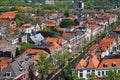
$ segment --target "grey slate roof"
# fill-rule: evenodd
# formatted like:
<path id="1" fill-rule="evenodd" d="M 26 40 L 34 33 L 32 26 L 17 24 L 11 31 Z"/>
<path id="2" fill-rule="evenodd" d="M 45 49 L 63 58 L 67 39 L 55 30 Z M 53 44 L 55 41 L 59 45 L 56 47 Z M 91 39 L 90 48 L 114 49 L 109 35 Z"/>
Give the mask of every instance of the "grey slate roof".
<path id="1" fill-rule="evenodd" d="M 11 79 L 13 79 L 18 76 L 22 74 L 23 72 L 29 68 L 29 66 L 33 64 L 34 63 L 29 60 L 30 58 L 29 59 L 30 56 L 23 55 L 25 56 L 21 56 L 16 59 L 15 60 L 15 61 L 9 64 L 7 68 L 6 68 L 1 72 L 0 73 L 0 80 L 9 79 L 13 78 Z M 5 76 L 6 72 L 11 72 L 11 77 L 7 77 Z"/>

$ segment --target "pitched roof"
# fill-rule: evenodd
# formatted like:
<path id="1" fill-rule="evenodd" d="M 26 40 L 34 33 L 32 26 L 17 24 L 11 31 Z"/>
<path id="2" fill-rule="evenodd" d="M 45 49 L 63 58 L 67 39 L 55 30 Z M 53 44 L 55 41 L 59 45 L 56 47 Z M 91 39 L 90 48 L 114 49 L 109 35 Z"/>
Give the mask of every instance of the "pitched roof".
<path id="1" fill-rule="evenodd" d="M 55 42 L 59 44 L 65 41 L 63 38 L 58 38 L 48 37 L 46 41 L 47 42 L 53 42 L 51 43 Z"/>
<path id="2" fill-rule="evenodd" d="M 64 31 L 65 28 L 58 27 L 57 30 L 60 31 Z"/>
<path id="3" fill-rule="evenodd" d="M 53 46 L 56 51 L 56 49 L 57 47 L 61 45 L 60 44 L 64 42 L 65 40 L 62 38 L 56 38 L 48 37 L 46 41 L 46 43 L 51 43 Z"/>
<path id="4" fill-rule="evenodd" d="M 120 67 L 119 61 L 120 63 L 120 58 L 111 58 L 113 59 L 109 58 L 111 59 L 103 59 L 99 65 L 98 68 L 104 68 L 104 64 L 108 64 L 107 65 L 108 68 L 112 68 L 112 64 L 115 63 L 116 65 L 116 67 Z"/>
<path id="5" fill-rule="evenodd" d="M 81 59 L 75 68 L 76 70 L 81 69 L 82 69 L 84 65 L 86 62 L 84 59 Z"/>
<path id="6" fill-rule="evenodd" d="M 120 25 L 114 30 L 117 31 L 119 32 L 120 30 Z"/>
<path id="7" fill-rule="evenodd" d="M 99 26 L 96 24 L 89 24 L 88 27 L 90 29 L 95 29 Z"/>
<path id="8" fill-rule="evenodd" d="M 3 59 L 3 61 L 2 59 L 0 63 L 1 67 L 1 70 L 5 69 L 8 65 L 11 61 L 12 63 L 12 60 L 8 59 Z"/>
<path id="9" fill-rule="evenodd" d="M 99 62 L 96 56 L 94 56 L 96 55 L 92 56 L 92 58 L 89 63 L 88 62 L 87 68 L 97 68 L 97 67 L 99 63 Z"/>
<path id="10" fill-rule="evenodd" d="M 44 20 L 44 25 L 48 27 L 55 27 L 57 24 L 58 23 L 54 20 L 46 20 L 45 22 Z"/>
<path id="11" fill-rule="evenodd" d="M 29 49 L 25 50 L 22 54 L 23 55 L 29 54 L 42 53 L 46 53 L 46 51 L 45 50 L 35 49 Z"/>
<path id="12" fill-rule="evenodd" d="M 11 77 L 9 77 L 13 79 L 17 77 L 18 77 L 18 76 L 23 74 L 28 68 L 29 70 L 29 66 L 33 64 L 34 63 L 30 61 L 30 56 L 23 55 L 15 59 L 15 61 L 9 64 L 8 67 L 3 70 L 0 74 L 0 79 L 6 79 L 6 75 L 5 77 L 6 72 L 11 72 Z"/>
<path id="13" fill-rule="evenodd" d="M 50 16 L 53 17 L 58 16 L 58 13 L 51 13 Z"/>
<path id="14" fill-rule="evenodd" d="M 7 18 L 11 19 L 14 19 L 16 16 L 18 12 L 19 11 L 12 11 L 10 12 L 2 12 L 0 15 L 0 19 L 9 19 Z"/>
<path id="15" fill-rule="evenodd" d="M 96 45 L 92 45 L 90 48 L 91 51 L 95 50 L 95 49 L 99 48 L 99 45 L 95 44 Z"/>
<path id="16" fill-rule="evenodd" d="M 103 51 L 109 50 L 107 49 L 110 47 L 111 43 L 115 42 L 116 40 L 116 38 L 111 38 L 107 37 L 109 38 L 104 38 L 102 41 L 101 39 L 100 46 Z"/>

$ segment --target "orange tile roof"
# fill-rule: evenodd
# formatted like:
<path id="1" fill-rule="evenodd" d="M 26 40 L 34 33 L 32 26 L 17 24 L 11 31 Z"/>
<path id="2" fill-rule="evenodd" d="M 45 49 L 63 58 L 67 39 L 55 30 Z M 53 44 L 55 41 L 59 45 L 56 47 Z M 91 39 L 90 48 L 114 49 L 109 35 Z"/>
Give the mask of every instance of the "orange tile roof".
<path id="1" fill-rule="evenodd" d="M 84 65 L 86 62 L 84 59 L 81 59 L 75 68 L 77 70 L 82 69 Z"/>
<path id="2" fill-rule="evenodd" d="M 100 45 L 101 49 L 104 51 L 108 50 L 109 46 L 110 48 L 111 43 L 112 43 L 117 40 L 115 39 L 117 38 L 103 38 L 105 39 L 101 40 Z"/>
<path id="3" fill-rule="evenodd" d="M 31 27 L 33 25 L 30 23 L 26 23 L 24 24 L 19 28 L 22 30 L 24 30 L 26 26 L 27 27 Z"/>
<path id="4" fill-rule="evenodd" d="M 30 23 L 26 23 L 21 26 L 27 27 L 25 26 L 32 26 L 32 24 Z"/>
<path id="5" fill-rule="evenodd" d="M 99 64 L 99 62 L 96 56 L 92 56 L 92 58 L 89 63 L 88 62 L 87 68 L 97 68 Z"/>
<path id="6" fill-rule="evenodd" d="M 64 31 L 64 28 L 58 27 L 57 30 L 60 31 Z"/>
<path id="7" fill-rule="evenodd" d="M 92 45 L 90 48 L 91 52 L 92 51 L 99 48 L 99 45 L 95 44 L 96 45 Z"/>
<path id="8" fill-rule="evenodd" d="M 9 65 L 7 64 L 12 62 L 12 60 L 2 59 L 4 60 L 1 60 L 0 64 L 2 65 L 1 68 L 1 70 L 5 69 L 5 68 Z"/>
<path id="9" fill-rule="evenodd" d="M 56 25 L 56 23 L 44 23 L 45 26 L 50 27 L 55 27 Z"/>
<path id="10" fill-rule="evenodd" d="M 56 50 L 57 47 L 61 45 L 60 44 L 64 42 L 65 40 L 62 38 L 56 38 L 48 37 L 46 41 L 46 43 L 51 43 L 52 44 L 54 49 Z"/>
<path id="11" fill-rule="evenodd" d="M 103 13 L 101 14 L 96 14 L 93 16 L 97 16 L 99 18 L 108 18 L 118 16 L 116 14 L 108 13 Z"/>
<path id="12" fill-rule="evenodd" d="M 77 15 L 72 15 L 70 16 L 62 19 L 69 19 L 73 21 L 77 18 Z"/>
<path id="13" fill-rule="evenodd" d="M 98 68 L 104 68 L 104 64 L 106 64 L 107 62 L 108 68 L 112 68 L 112 63 L 116 63 L 116 67 L 120 67 L 120 58 L 115 58 L 111 59 L 103 59 L 99 65 Z"/>
<path id="14" fill-rule="evenodd" d="M 11 19 L 14 19 L 16 16 L 18 12 L 19 11 L 12 11 L 10 12 L 2 12 L 0 16 L 0 19 L 9 19 L 7 18 Z"/>
<path id="15" fill-rule="evenodd" d="M 93 55 L 97 56 L 101 56 L 101 52 L 92 52 L 88 53 L 88 56 L 95 56 Z"/>
<path id="16" fill-rule="evenodd" d="M 44 23 L 45 26 L 50 27 L 55 27 L 57 24 L 55 20 L 46 20 Z"/>
<path id="17" fill-rule="evenodd" d="M 89 24 L 88 27 L 90 29 L 95 29 L 99 26 L 96 24 Z"/>
<path id="18" fill-rule="evenodd" d="M 120 31 L 120 25 L 114 30 L 116 31 Z"/>
<path id="19" fill-rule="evenodd" d="M 45 53 L 46 55 L 46 51 L 45 50 L 35 49 L 28 49 L 21 54 L 23 55 L 30 54 L 41 53 Z"/>
<path id="20" fill-rule="evenodd" d="M 63 31 L 62 35 L 64 36 L 65 35 L 75 35 L 77 33 L 75 32 L 69 32 Z"/>
<path id="21" fill-rule="evenodd" d="M 48 37 L 46 42 L 53 42 L 51 43 L 55 42 L 59 44 L 65 41 L 63 38 L 56 38 Z"/>
<path id="22" fill-rule="evenodd" d="M 57 13 L 53 13 L 49 15 L 53 17 L 59 15 Z"/>

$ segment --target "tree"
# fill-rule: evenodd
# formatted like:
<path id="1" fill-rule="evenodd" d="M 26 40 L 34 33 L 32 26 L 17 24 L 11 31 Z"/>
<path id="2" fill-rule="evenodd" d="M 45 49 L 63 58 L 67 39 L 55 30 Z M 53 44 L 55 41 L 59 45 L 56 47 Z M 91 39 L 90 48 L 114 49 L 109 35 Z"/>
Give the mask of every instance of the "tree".
<path id="1" fill-rule="evenodd" d="M 33 47 L 33 44 L 26 42 L 28 43 L 22 42 L 24 43 L 18 43 L 21 47 L 20 51 L 21 51 L 22 54 L 25 50 Z"/>
<path id="2" fill-rule="evenodd" d="M 96 73 L 91 72 L 93 73 L 87 75 L 88 79 L 91 80 L 96 80 L 94 79 L 98 77 L 94 74 Z"/>
<path id="3" fill-rule="evenodd" d="M 72 20 L 68 19 L 63 19 L 60 23 L 60 27 L 67 28 L 72 28 L 70 27 L 75 25 L 75 24 Z"/>
<path id="4" fill-rule="evenodd" d="M 56 53 L 53 57 L 54 62 L 57 67 L 63 66 L 64 65 L 66 61 L 68 61 L 70 53 L 66 50 L 65 51 L 59 52 Z"/>
<path id="5" fill-rule="evenodd" d="M 105 79 L 106 80 L 119 80 L 120 79 L 120 75 L 115 68 L 115 70 L 113 70 L 112 69 L 108 71 L 106 76 Z"/>
<path id="6" fill-rule="evenodd" d="M 44 75 L 50 74 L 48 73 L 51 72 L 55 70 L 55 66 L 53 64 L 53 58 L 49 57 L 48 58 L 45 54 L 41 53 L 40 52 L 40 57 L 37 61 L 36 59 L 37 64 L 35 65 L 38 73 L 39 73 L 40 76 L 41 74 L 41 80 L 45 80 Z"/>
<path id="7" fill-rule="evenodd" d="M 88 8 L 89 6 L 92 11 L 94 8 L 94 0 L 87 0 L 87 3 L 86 1 Z"/>
<path id="8" fill-rule="evenodd" d="M 20 26 L 20 21 L 17 17 L 15 20 L 17 27 Z"/>
<path id="9" fill-rule="evenodd" d="M 72 72 L 69 76 L 69 80 L 85 80 L 82 78 L 78 78 L 78 74 L 77 71 L 72 71 Z"/>
<path id="10" fill-rule="evenodd" d="M 64 16 L 69 17 L 70 15 L 70 11 L 68 10 L 66 10 L 64 14 Z"/>

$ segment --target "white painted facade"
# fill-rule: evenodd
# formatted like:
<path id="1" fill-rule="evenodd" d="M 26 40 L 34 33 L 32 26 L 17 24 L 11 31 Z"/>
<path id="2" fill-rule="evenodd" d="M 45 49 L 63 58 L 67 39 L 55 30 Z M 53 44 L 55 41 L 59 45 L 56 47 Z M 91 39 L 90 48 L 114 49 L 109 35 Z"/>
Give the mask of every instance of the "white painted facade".
<path id="1" fill-rule="evenodd" d="M 114 68 L 116 67 L 111 67 L 113 68 L 100 68 L 88 69 L 78 70 L 78 77 L 80 78 L 84 78 L 85 80 L 89 80 L 87 77 L 87 75 L 93 73 L 91 72 L 95 73 L 95 75 L 99 78 L 105 77 L 106 76 L 108 71 L 111 69 L 116 69 L 118 73 L 119 71 L 120 73 L 120 67 Z"/>

